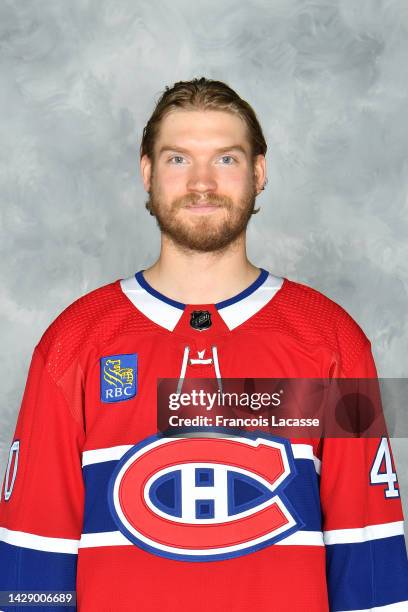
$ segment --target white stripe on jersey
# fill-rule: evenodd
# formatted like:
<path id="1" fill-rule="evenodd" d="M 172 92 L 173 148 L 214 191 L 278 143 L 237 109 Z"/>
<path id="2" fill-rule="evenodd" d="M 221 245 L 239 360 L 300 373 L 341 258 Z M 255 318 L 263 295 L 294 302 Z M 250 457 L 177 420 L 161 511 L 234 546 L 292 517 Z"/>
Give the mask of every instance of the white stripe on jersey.
<path id="1" fill-rule="evenodd" d="M 313 453 L 313 447 L 312 445 L 296 443 L 291 443 L 293 455 L 295 459 L 306 459 L 313 460 L 314 462 L 316 473 L 320 474 L 321 468 L 321 462 Z"/>
<path id="2" fill-rule="evenodd" d="M 79 546 L 81 548 L 86 548 L 106 546 L 121 546 L 125 545 L 134 546 L 122 533 L 118 532 L 87 533 L 82 535 Z M 318 531 L 298 531 L 284 539 L 274 543 L 274 546 L 287 545 L 324 546 L 322 533 Z M 197 551 L 189 551 L 191 555 Z"/>
<path id="3" fill-rule="evenodd" d="M 324 540 L 326 545 L 350 543 L 358 543 L 400 535 L 404 535 L 404 525 L 403 521 L 399 521 L 382 524 L 369 525 L 362 528 L 353 528 L 324 531 Z"/>
<path id="4" fill-rule="evenodd" d="M 77 554 L 79 548 L 87 548 L 92 547 L 133 545 L 120 531 L 82 534 L 80 540 L 75 540 L 42 536 L 30 533 L 0 528 L 0 541 L 16 546 L 47 552 Z M 356 543 L 404 534 L 403 521 L 398 522 L 376 525 L 372 525 L 359 529 L 332 530 L 323 532 L 315 531 L 298 531 L 274 544 L 275 546 L 288 545 L 320 546 L 343 543 Z M 353 612 L 367 612 L 363 610 Z M 379 611 L 383 609 L 378 607 Z M 385 607 L 384 612 L 388 609 Z"/>
<path id="5" fill-rule="evenodd" d="M 121 445 L 117 446 L 92 450 L 82 452 L 82 466 L 84 467 L 88 465 L 121 459 L 124 454 L 133 446 L 131 445 Z"/>
<path id="6" fill-rule="evenodd" d="M 11 545 L 47 552 L 77 554 L 78 550 L 79 540 L 77 540 L 42 536 L 26 532 L 10 530 L 5 528 L 0 527 L 0 540 Z"/>
<path id="7" fill-rule="evenodd" d="M 380 606 L 368 609 L 361 609 L 357 610 L 345 611 L 343 612 L 407 612 L 408 608 L 408 601 L 399 602 L 382 606 Z"/>

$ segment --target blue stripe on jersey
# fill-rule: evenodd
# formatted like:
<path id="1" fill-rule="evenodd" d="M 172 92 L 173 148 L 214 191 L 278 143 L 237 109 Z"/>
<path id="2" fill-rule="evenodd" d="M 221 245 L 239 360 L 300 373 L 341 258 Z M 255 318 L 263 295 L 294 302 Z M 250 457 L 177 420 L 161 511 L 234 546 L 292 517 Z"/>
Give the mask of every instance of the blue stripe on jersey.
<path id="1" fill-rule="evenodd" d="M 153 296 L 170 305 L 179 309 L 184 310 L 185 308 L 185 304 L 172 299 L 166 296 L 155 289 L 146 281 L 143 275 L 143 269 L 135 274 L 135 277 L 140 286 Z"/>
<path id="2" fill-rule="evenodd" d="M 236 303 L 245 298 L 253 293 L 264 283 L 270 273 L 260 267 L 260 272 L 256 280 L 243 291 L 232 297 L 215 304 L 216 309 L 221 309 Z M 135 276 L 136 280 L 143 289 L 156 298 L 172 306 L 181 310 L 185 310 L 186 304 L 180 302 L 166 296 L 151 286 L 144 277 L 143 270 L 136 272 Z"/>
<path id="3" fill-rule="evenodd" d="M 215 304 L 216 308 L 219 309 L 229 306 L 243 299 L 254 292 L 264 283 L 267 278 L 269 274 L 265 269 L 260 268 L 260 273 L 255 281 L 251 285 L 241 292 L 235 296 Z"/>
<path id="4" fill-rule="evenodd" d="M 83 468 L 83 476 L 85 487 L 85 494 L 84 515 L 82 533 L 92 533 L 110 531 L 117 531 L 117 526 L 109 510 L 107 495 L 108 495 L 108 483 L 114 469 L 119 461 L 114 460 L 105 462 L 88 465 Z"/>
<path id="5" fill-rule="evenodd" d="M 83 533 L 94 533 L 112 531 L 117 531 L 117 526 L 110 512 L 107 497 L 109 479 L 118 461 L 113 461 L 84 465 L 83 474 L 85 486 L 85 505 L 84 512 Z M 318 477 L 315 470 L 313 461 L 305 459 L 295 459 L 297 474 L 283 491 L 285 496 L 305 525 L 301 530 L 312 531 L 321 531 L 321 516 Z"/>
<path id="6" fill-rule="evenodd" d="M 295 459 L 297 474 L 284 490 L 286 496 L 302 519 L 305 523 L 305 527 L 301 530 L 321 531 L 322 527 L 321 506 L 319 488 L 319 482 L 320 478 L 315 470 L 314 461 L 306 459 Z"/>
<path id="7" fill-rule="evenodd" d="M 408 572 L 408 563 L 404 537 L 401 535 L 359 543 L 326 545 L 326 555 L 330 608 L 333 612 L 352 610 L 365 610 L 387 605 L 398 602 L 408 601 L 408 585 L 406 579 Z"/>
<path id="8" fill-rule="evenodd" d="M 12 545 L 0 541 L 0 591 L 76 591 L 77 555 L 73 554 L 44 552 Z M 35 606 L 34 610 L 47 612 L 68 610 L 73 611 L 73 606 Z M 27 606 L 6 606 L 7 611 L 20 610 Z"/>

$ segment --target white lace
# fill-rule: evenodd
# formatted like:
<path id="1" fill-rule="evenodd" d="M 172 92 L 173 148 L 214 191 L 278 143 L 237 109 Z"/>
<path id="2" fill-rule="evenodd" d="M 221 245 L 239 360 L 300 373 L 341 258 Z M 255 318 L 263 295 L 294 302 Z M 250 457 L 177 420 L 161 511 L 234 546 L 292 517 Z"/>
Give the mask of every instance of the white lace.
<path id="1" fill-rule="evenodd" d="M 212 352 L 212 358 L 205 359 L 200 357 L 200 351 L 198 352 L 199 356 L 198 358 L 189 358 L 190 348 L 189 346 L 185 346 L 183 356 L 177 389 L 177 393 L 180 394 L 185 376 L 188 364 L 192 365 L 196 364 L 200 364 L 207 365 L 213 364 L 218 385 L 220 391 L 222 394 L 222 381 L 219 363 L 217 347 L 214 344 L 211 348 Z"/>

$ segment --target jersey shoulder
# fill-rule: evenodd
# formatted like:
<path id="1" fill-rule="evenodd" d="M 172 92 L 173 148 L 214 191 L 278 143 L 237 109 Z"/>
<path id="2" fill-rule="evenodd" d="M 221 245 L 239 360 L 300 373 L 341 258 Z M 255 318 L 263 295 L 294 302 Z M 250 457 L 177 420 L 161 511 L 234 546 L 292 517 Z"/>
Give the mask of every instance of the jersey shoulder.
<path id="1" fill-rule="evenodd" d="M 85 347 L 90 346 L 94 347 L 109 341 L 114 337 L 122 333 L 150 329 L 154 324 L 137 311 L 121 290 L 119 279 L 95 289 L 78 298 L 60 313 L 43 334 L 37 346 L 54 378 L 58 380 Z"/>
<path id="2" fill-rule="evenodd" d="M 303 344 L 316 345 L 323 345 L 339 355 L 344 371 L 349 370 L 362 350 L 371 345 L 370 341 L 361 327 L 349 313 L 339 304 L 315 288 L 284 277 L 283 285 L 262 313 L 262 324 L 290 335 Z"/>

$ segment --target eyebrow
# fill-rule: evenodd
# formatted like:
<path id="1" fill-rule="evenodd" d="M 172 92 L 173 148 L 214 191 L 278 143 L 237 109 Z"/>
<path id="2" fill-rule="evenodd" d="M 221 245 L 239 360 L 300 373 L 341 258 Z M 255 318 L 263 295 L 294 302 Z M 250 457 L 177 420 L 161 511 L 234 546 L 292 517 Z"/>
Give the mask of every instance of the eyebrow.
<path id="1" fill-rule="evenodd" d="M 160 155 L 165 152 L 180 152 L 189 153 L 189 150 L 185 148 L 173 145 L 164 145 L 159 149 L 158 154 Z M 223 147 L 216 149 L 216 153 L 221 153 L 229 151 L 238 151 L 246 155 L 247 153 L 244 147 L 238 144 L 233 144 L 235 145 Z"/>

